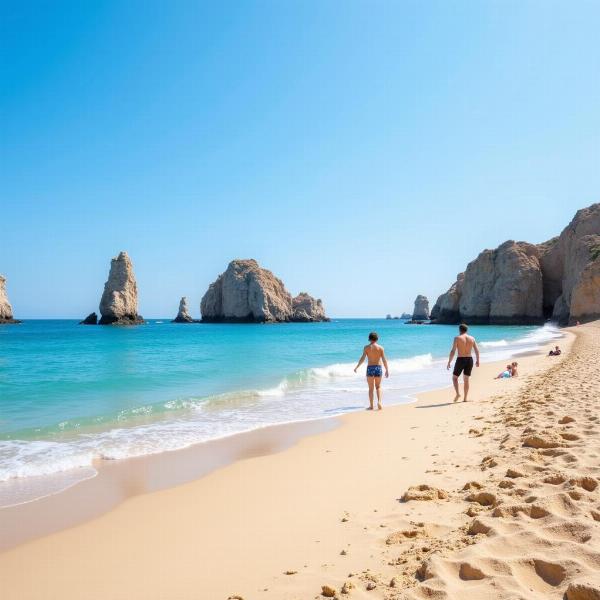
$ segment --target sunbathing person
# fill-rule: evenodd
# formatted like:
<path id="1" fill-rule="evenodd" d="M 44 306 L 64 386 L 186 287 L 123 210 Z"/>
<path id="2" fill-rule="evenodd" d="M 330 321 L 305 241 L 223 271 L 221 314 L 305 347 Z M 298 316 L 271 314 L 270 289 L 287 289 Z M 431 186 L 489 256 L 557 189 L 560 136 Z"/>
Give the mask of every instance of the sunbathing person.
<path id="1" fill-rule="evenodd" d="M 510 378 L 512 375 L 512 367 L 509 363 L 506 367 L 506 369 L 496 376 L 495 379 Z"/>
<path id="2" fill-rule="evenodd" d="M 561 353 L 559 346 L 555 346 L 555 348 L 554 350 L 550 350 L 549 355 L 550 356 L 559 356 Z"/>

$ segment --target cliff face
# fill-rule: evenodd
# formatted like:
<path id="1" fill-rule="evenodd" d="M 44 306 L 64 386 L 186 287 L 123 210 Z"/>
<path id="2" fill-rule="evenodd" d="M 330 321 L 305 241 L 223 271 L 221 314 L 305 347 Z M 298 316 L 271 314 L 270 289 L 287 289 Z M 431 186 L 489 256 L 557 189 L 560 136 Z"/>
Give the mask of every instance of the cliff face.
<path id="1" fill-rule="evenodd" d="M 546 286 L 544 303 L 548 310 L 552 305 L 552 318 L 562 324 L 590 320 L 600 315 L 600 292 L 598 274 L 600 254 L 600 204 L 595 204 L 589 207 L 579 210 L 571 222 L 556 239 L 543 245 L 542 266 L 545 278 L 548 282 Z"/>
<path id="2" fill-rule="evenodd" d="M 143 319 L 138 313 L 138 292 L 132 263 L 126 252 L 121 252 L 116 258 L 111 259 L 111 266 L 109 274 L 100 303 L 100 310 L 101 316 L 99 324 L 124 324 L 129 325 L 143 323 Z"/>
<path id="3" fill-rule="evenodd" d="M 20 321 L 14 319 L 12 307 L 9 301 L 8 296 L 6 290 L 6 279 L 0 274 L 0 324 L 4 324 L 19 323 Z"/>
<path id="4" fill-rule="evenodd" d="M 447 292 L 439 297 L 432 311 L 432 319 L 439 323 L 456 323 L 463 321 L 473 324 L 538 324 L 549 318 L 564 324 L 593 319 L 600 315 L 600 203 L 578 211 L 573 220 L 558 237 L 539 245 L 510 241 L 506 242 L 494 250 L 484 250 L 467 268 Z"/>
<path id="5" fill-rule="evenodd" d="M 254 259 L 232 261 L 225 272 L 210 285 L 201 302 L 202 321 L 209 322 L 272 322 L 325 320 L 321 301 L 316 301 L 306 294 L 300 294 L 294 301 L 283 283 L 269 271 L 260 267 Z M 322 318 L 316 318 L 322 313 Z"/>

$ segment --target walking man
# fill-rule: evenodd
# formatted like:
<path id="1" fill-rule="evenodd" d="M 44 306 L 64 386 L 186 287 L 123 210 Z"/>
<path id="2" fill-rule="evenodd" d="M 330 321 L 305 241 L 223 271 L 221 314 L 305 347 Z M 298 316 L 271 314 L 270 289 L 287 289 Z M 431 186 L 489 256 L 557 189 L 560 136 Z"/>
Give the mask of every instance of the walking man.
<path id="1" fill-rule="evenodd" d="M 381 388 L 382 370 L 381 362 L 385 368 L 385 378 L 389 377 L 388 364 L 385 355 L 383 347 L 378 344 L 378 334 L 375 332 L 371 332 L 368 337 L 370 343 L 363 348 L 363 352 L 356 367 L 354 369 L 355 374 L 364 361 L 368 358 L 366 375 L 369 391 L 369 398 L 370 406 L 367 410 L 373 410 L 374 406 L 374 390 L 376 391 L 378 403 L 377 402 L 378 410 L 382 410 L 382 392 Z"/>
<path id="2" fill-rule="evenodd" d="M 475 366 L 479 368 L 480 360 L 480 354 L 475 338 L 467 334 L 468 328 L 466 324 L 459 325 L 459 335 L 454 338 L 452 347 L 446 369 L 450 370 L 452 361 L 456 352 L 458 355 L 454 368 L 452 377 L 455 394 L 454 403 L 460 398 L 459 379 L 460 375 L 463 374 L 464 390 L 464 397 L 463 401 L 467 402 L 469 387 L 469 382 L 473 367 L 473 363 L 472 352 L 475 352 L 476 359 Z"/>

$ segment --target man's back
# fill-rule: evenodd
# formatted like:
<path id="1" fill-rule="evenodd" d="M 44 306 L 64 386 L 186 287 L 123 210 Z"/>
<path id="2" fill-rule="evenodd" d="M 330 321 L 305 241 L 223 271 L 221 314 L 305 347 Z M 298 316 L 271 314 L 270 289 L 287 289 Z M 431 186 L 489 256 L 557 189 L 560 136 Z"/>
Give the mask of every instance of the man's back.
<path id="1" fill-rule="evenodd" d="M 465 333 L 455 337 L 456 346 L 458 353 L 458 357 L 469 357 L 471 356 L 475 341 L 473 337 Z"/>
<path id="2" fill-rule="evenodd" d="M 376 344 L 370 344 L 364 347 L 364 349 L 368 359 L 368 365 L 379 365 L 384 353 L 384 348 Z"/>

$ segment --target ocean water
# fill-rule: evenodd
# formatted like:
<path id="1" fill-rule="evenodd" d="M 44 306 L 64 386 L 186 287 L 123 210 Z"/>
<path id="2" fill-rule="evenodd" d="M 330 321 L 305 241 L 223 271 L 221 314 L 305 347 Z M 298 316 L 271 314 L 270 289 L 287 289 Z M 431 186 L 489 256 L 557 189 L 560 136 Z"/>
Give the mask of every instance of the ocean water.
<path id="1" fill-rule="evenodd" d="M 0 326 L 0 506 L 14 504 L 60 490 L 95 474 L 94 461 L 119 459 L 179 449 L 196 443 L 278 423 L 315 419 L 363 409 L 367 402 L 363 368 L 358 376 L 352 372 L 370 330 L 377 330 L 389 360 L 391 377 L 384 382 L 384 404 L 410 403 L 417 392 L 450 384 L 445 365 L 456 326 L 409 326 L 398 320 L 336 319 L 328 323 L 255 325 L 249 324 L 173 324 L 166 320 L 153 320 L 139 327 L 80 326 L 72 320 L 31 320 L 17 326 Z M 473 327 L 469 330 L 478 338 L 484 362 L 504 358 L 515 352 L 531 350 L 561 334 L 553 327 Z"/>

